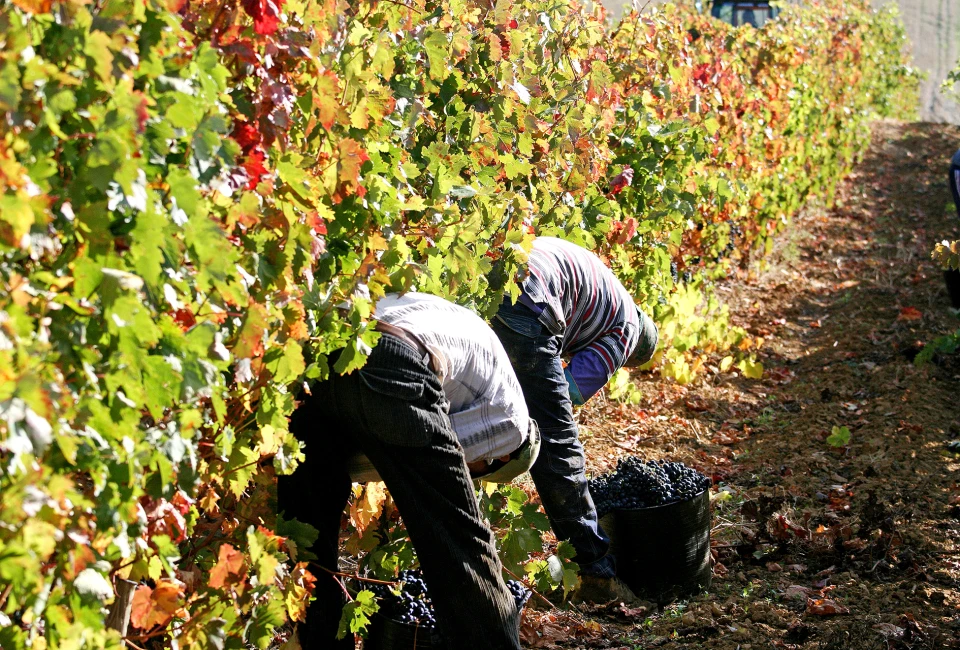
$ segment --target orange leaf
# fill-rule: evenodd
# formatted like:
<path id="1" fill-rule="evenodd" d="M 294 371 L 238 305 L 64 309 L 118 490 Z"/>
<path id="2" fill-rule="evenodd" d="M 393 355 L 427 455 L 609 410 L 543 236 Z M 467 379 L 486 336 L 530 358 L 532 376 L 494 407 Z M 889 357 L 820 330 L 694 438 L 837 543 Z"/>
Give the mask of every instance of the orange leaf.
<path id="1" fill-rule="evenodd" d="M 339 98 L 341 93 L 338 76 L 333 71 L 327 70 L 316 78 L 316 91 L 313 96 L 314 107 L 318 109 L 318 118 L 322 126 L 326 129 L 331 128 L 341 109 Z"/>
<path id="2" fill-rule="evenodd" d="M 223 544 L 219 550 L 219 555 L 217 563 L 210 573 L 209 586 L 215 589 L 223 588 L 225 584 L 236 581 L 230 576 L 242 577 L 243 571 L 243 555 L 230 544 Z"/>
<path id="3" fill-rule="evenodd" d="M 834 600 L 825 598 L 821 599 L 815 599 L 809 598 L 807 602 L 806 610 L 808 614 L 827 616 L 831 615 L 848 614 L 849 609 L 839 604 Z"/>
<path id="4" fill-rule="evenodd" d="M 355 186 L 359 184 L 359 176 L 363 163 L 370 158 L 358 142 L 350 138 L 346 138 L 339 143 L 339 179 L 341 183 L 349 184 Z"/>
<path id="5" fill-rule="evenodd" d="M 36 14 L 49 13 L 52 5 L 52 0 L 13 0 L 13 4 L 30 13 Z"/>
<path id="6" fill-rule="evenodd" d="M 142 629 L 150 629 L 158 625 L 162 626 L 169 622 L 178 611 L 181 605 L 182 594 L 180 586 L 172 582 L 161 580 L 153 590 L 148 585 L 139 585 L 134 595 L 132 606 L 131 623 L 136 627 Z"/>
<path id="7" fill-rule="evenodd" d="M 237 359 L 259 357 L 263 352 L 263 335 L 267 327 L 267 316 L 265 307 L 252 301 L 246 312 L 245 319 L 238 335 L 237 341 L 232 350 Z"/>

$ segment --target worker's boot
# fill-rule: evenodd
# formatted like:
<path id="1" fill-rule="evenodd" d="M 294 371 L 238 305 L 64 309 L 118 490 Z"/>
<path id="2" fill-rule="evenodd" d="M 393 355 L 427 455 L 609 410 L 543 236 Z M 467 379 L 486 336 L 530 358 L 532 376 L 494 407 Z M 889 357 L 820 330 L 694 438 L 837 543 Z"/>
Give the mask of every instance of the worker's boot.
<path id="1" fill-rule="evenodd" d="M 572 596 L 573 602 L 586 602 L 598 604 L 605 604 L 613 602 L 628 604 L 634 604 L 641 601 L 627 585 L 617 577 L 608 578 L 586 575 L 581 577 L 581 583 Z"/>

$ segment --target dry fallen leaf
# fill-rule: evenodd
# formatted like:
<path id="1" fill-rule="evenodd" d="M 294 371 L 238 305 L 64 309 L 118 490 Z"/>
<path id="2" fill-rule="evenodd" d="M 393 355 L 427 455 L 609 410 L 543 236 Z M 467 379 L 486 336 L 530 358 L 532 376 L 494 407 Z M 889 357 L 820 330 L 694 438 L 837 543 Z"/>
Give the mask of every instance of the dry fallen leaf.
<path id="1" fill-rule="evenodd" d="M 834 600 L 825 598 L 819 599 L 808 598 L 806 608 L 806 613 L 815 615 L 824 616 L 847 614 L 849 613 L 849 609 L 841 605 Z"/>
<path id="2" fill-rule="evenodd" d="M 901 310 L 897 318 L 898 321 L 913 321 L 922 319 L 923 315 L 921 311 L 914 307 L 903 307 Z"/>

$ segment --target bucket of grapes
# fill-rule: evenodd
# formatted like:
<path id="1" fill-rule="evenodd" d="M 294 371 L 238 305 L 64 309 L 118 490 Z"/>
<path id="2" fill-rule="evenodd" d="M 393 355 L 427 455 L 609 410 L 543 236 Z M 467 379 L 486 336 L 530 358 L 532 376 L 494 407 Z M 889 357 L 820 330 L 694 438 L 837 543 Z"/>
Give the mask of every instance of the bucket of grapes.
<path id="1" fill-rule="evenodd" d="M 710 535 L 711 522 L 709 493 L 710 479 L 679 462 L 645 461 L 636 457 L 620 459 L 615 472 L 590 480 L 590 491 L 600 516 L 600 525 L 611 539 L 611 552 L 617 560 L 617 574 L 640 596 L 665 604 L 677 598 L 702 592 L 710 586 L 711 576 Z"/>
<path id="2" fill-rule="evenodd" d="M 439 636 L 432 603 L 420 570 L 401 571 L 396 586 L 375 584 L 370 587 L 377 597 L 380 609 L 372 618 L 367 638 L 364 644 L 364 650 L 421 650 L 445 647 Z M 531 593 L 521 582 L 509 581 L 507 585 L 519 610 L 523 608 Z"/>

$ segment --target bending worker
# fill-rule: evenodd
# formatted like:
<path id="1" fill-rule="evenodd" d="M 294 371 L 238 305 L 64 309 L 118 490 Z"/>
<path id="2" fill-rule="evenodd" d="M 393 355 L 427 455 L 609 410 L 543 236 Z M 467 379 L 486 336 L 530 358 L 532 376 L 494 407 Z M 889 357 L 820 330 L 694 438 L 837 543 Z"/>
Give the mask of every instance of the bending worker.
<path id="1" fill-rule="evenodd" d="M 488 325 L 472 312 L 434 296 L 410 293 L 381 298 L 374 313 L 381 336 L 363 368 L 349 375 L 333 375 L 312 387 L 312 394 L 303 400 L 291 419 L 291 429 L 305 445 L 306 461 L 292 475 L 279 478 L 278 503 L 286 518 L 309 523 L 321 532 L 312 549 L 322 567 L 336 572 L 341 517 L 351 490 L 351 477 L 346 467 L 360 451 L 386 484 L 404 520 L 418 557 L 434 605 L 439 631 L 447 648 L 519 649 L 517 607 L 503 580 L 492 533 L 481 518 L 467 462 L 477 471 L 520 474 L 532 464 L 540 442 L 505 352 Z M 334 641 L 344 597 L 339 583 L 321 573 L 306 622 L 298 631 L 304 648 L 354 648 L 352 634 L 338 643 Z"/>
<path id="2" fill-rule="evenodd" d="M 522 291 L 516 304 L 504 301 L 492 325 L 510 357 L 532 418 L 536 419 L 542 438 L 541 454 L 530 472 L 557 538 L 572 542 L 581 571 L 581 586 L 575 597 L 594 602 L 633 601 L 636 597 L 626 584 L 616 578 L 615 560 L 609 553 L 609 539 L 598 524 L 597 512 L 589 491 L 585 471 L 585 459 L 572 407 L 582 404 L 599 391 L 621 366 L 637 366 L 651 359 L 657 347 L 658 333 L 655 324 L 633 303 L 633 298 L 596 255 L 576 245 L 556 238 L 538 237 L 529 256 L 528 276 L 521 284 Z M 565 369 L 561 357 L 570 358 Z"/>

